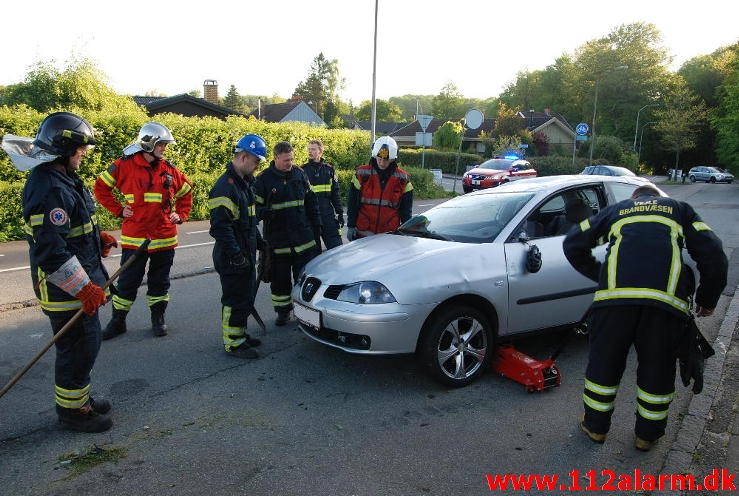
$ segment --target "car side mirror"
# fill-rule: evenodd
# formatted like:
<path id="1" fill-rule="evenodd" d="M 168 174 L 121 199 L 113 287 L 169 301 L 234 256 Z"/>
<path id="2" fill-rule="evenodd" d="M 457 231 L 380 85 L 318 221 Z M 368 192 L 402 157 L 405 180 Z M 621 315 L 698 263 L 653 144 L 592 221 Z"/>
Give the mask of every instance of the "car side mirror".
<path id="1" fill-rule="evenodd" d="M 542 258 L 541 253 L 539 249 L 536 245 L 530 245 L 529 249 L 526 256 L 526 268 L 528 272 L 532 273 L 536 273 L 541 269 L 542 263 Z"/>

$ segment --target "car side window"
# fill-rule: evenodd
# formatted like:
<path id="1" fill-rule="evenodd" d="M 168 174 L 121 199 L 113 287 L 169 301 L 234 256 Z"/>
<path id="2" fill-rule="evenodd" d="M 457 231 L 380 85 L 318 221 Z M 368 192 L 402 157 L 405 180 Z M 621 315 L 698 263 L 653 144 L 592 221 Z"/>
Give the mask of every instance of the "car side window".
<path id="1" fill-rule="evenodd" d="M 547 200 L 528 217 L 525 227 L 530 238 L 536 238 L 558 236 L 566 234 L 571 227 L 588 218 L 599 211 L 599 195 L 593 187 L 588 187 L 566 191 L 556 194 Z M 539 225 L 543 228 L 538 229 Z"/>
<path id="2" fill-rule="evenodd" d="M 629 199 L 637 186 L 627 183 L 617 183 L 607 183 L 608 188 L 614 200 L 613 204 L 624 200 Z"/>

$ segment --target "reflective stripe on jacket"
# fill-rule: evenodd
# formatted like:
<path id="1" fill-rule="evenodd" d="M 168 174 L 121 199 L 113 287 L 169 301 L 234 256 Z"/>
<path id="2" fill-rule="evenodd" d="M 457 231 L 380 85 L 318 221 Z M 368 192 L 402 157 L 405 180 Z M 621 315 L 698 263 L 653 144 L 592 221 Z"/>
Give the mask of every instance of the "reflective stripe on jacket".
<path id="1" fill-rule="evenodd" d="M 413 185 L 407 172 L 393 163 L 389 166 L 395 170 L 388 171 L 387 182 L 383 185 L 377 170 L 370 163 L 357 167 L 352 183 L 352 187 L 358 194 L 358 199 L 359 207 L 356 213 L 355 226 L 358 231 L 368 233 L 380 233 L 395 230 L 403 222 L 409 219 L 411 215 Z M 350 212 L 349 225 L 352 226 L 353 217 Z"/>
<path id="2" fill-rule="evenodd" d="M 117 189 L 134 212 L 132 217 L 123 218 L 121 230 L 121 248 L 136 248 L 142 244 L 146 238 L 152 239 L 148 252 L 175 248 L 178 243 L 176 225 L 170 221 L 169 216 L 172 211 L 176 212 L 184 223 L 192 209 L 192 187 L 188 178 L 171 164 L 163 160 L 151 165 L 145 159 L 142 151 L 129 156 L 119 158 L 96 179 L 94 190 L 96 198 L 105 208 L 118 217 L 122 217 L 123 207 L 113 193 Z"/>
<path id="3" fill-rule="evenodd" d="M 594 299 L 593 307 L 623 304 L 638 304 L 655 305 L 683 315 L 689 312 L 689 299 L 696 287 L 691 269 L 683 263 L 682 252 L 684 245 L 697 264 L 700 275 L 700 285 L 696 294 L 696 304 L 714 309 L 726 281 L 727 260 L 720 241 L 689 204 L 669 198 L 652 196 L 641 196 L 636 199 L 629 199 L 604 209 L 592 218 L 581 222 L 578 229 L 570 230 L 563 244 L 566 257 L 578 271 L 599 283 Z M 608 239 L 608 245 L 605 261 L 601 266 L 592 255 L 591 250 L 599 243 L 599 239 Z"/>
<path id="4" fill-rule="evenodd" d="M 104 286 L 108 276 L 101 259 L 99 230 L 94 213 L 96 206 L 91 193 L 75 173 L 68 175 L 48 164 L 42 164 L 35 167 L 29 174 L 22 193 L 23 215 L 26 225 L 25 230 L 28 243 L 32 282 L 41 306 L 45 312 L 74 311 L 82 307 L 80 301 L 47 280 L 46 275 L 54 273 L 75 255 L 91 281 L 98 286 Z"/>
<path id="5" fill-rule="evenodd" d="M 258 219 L 264 219 L 270 213 L 265 221 L 267 226 L 266 231 L 262 233 L 276 254 L 285 254 L 293 251 L 298 253 L 315 247 L 315 232 L 321 225 L 316 198 L 304 173 L 299 167 L 293 167 L 287 172 L 278 171 L 272 161 L 270 167 L 262 171 L 256 178 L 255 185 Z"/>
<path id="6" fill-rule="evenodd" d="M 233 166 L 230 162 L 226 168 L 226 172 L 217 179 L 209 194 L 208 206 L 210 213 L 210 234 L 215 240 L 213 251 L 214 267 L 219 273 L 225 271 L 234 271 L 231 263 L 238 255 L 242 254 L 250 261 L 252 266 L 256 265 L 256 256 L 258 232 L 257 230 L 256 203 L 252 177 L 242 178 L 234 172 Z"/>

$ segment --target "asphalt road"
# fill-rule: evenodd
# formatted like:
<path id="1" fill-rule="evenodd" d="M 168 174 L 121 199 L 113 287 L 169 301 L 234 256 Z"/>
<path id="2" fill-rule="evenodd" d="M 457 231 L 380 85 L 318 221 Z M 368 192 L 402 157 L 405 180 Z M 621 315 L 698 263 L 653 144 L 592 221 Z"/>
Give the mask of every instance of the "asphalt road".
<path id="1" fill-rule="evenodd" d="M 56 424 L 53 403 L 53 352 L 46 354 L 0 402 L 0 495 L 94 494 L 191 495 L 213 494 L 284 495 L 468 495 L 489 493 L 486 474 L 558 474 L 561 484 L 572 485 L 572 473 L 583 487 L 587 485 L 586 471 L 596 470 L 598 485 L 607 481 L 600 471 L 607 469 L 619 474 L 659 473 L 691 394 L 680 386 L 671 413 L 666 437 L 648 454 L 633 449 L 634 367 L 630 365 L 621 386 L 612 430 L 605 445 L 593 445 L 578 429 L 587 344 L 584 338 L 573 336 L 557 361 L 563 375 L 562 387 L 542 393 L 528 394 L 521 385 L 491 373 L 464 389 L 446 389 L 425 376 L 411 356 L 383 357 L 354 356 L 316 344 L 292 327 L 274 328 L 268 292 L 262 287 L 256 305 L 269 324 L 259 360 L 243 361 L 224 355 L 221 345 L 218 277 L 209 271 L 211 246 L 206 223 L 187 223 L 180 231 L 183 247 L 178 250 L 168 320 L 172 332 L 165 338 L 152 338 L 142 289 L 129 318 L 129 333 L 103 344 L 93 376 L 93 391 L 114 402 L 114 428 L 102 434 L 79 434 L 61 430 Z M 32 298 L 22 254 L 26 243 L 0 244 L 0 279 L 6 311 L 0 312 L 0 382 L 4 384 L 50 339 L 48 322 L 36 306 L 10 309 L 9 303 Z M 722 238 L 732 265 L 731 295 L 737 284 L 739 231 L 736 221 L 739 185 L 664 185 L 672 196 L 689 201 Z M 556 348 L 562 336 L 552 335 L 520 342 L 520 350 L 542 359 Z M 701 327 L 713 338 L 730 299 L 728 288 L 713 318 L 701 320 Z M 96 466 L 80 463 L 84 454 L 86 460 L 108 460 Z M 110 318 L 109 305 L 101 311 L 103 324 Z M 416 202 L 415 213 L 434 202 Z"/>

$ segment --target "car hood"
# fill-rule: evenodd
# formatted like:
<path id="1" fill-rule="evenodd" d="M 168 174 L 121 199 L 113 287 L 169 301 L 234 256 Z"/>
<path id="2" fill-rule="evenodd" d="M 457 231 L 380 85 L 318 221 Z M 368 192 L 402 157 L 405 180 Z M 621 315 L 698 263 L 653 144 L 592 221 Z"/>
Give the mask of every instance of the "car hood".
<path id="1" fill-rule="evenodd" d="M 323 253 L 307 264 L 305 270 L 307 275 L 320 279 L 322 285 L 341 285 L 364 281 L 377 281 L 385 285 L 402 304 L 432 304 L 452 294 L 477 293 L 481 284 L 486 287 L 490 286 L 491 277 L 506 280 L 506 266 L 501 244 L 495 243 L 484 244 L 455 242 L 399 235 L 381 234 L 351 242 Z"/>
<path id="2" fill-rule="evenodd" d="M 383 275 L 394 273 L 412 264 L 441 255 L 460 246 L 460 243 L 409 236 L 388 234 L 380 234 L 351 242 L 323 253 L 306 265 L 306 273 L 318 277 L 324 282 L 330 284 L 344 284 L 362 281 L 383 279 Z"/>

